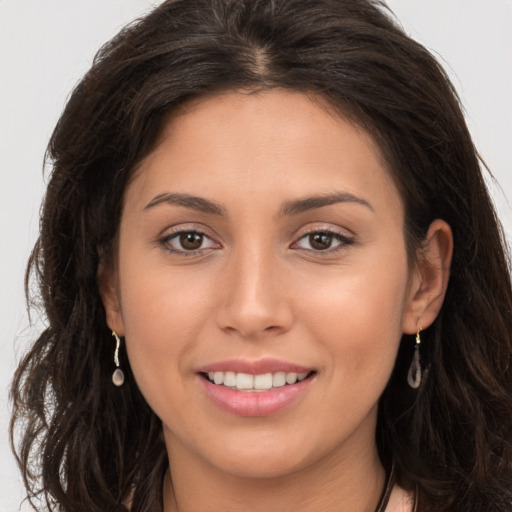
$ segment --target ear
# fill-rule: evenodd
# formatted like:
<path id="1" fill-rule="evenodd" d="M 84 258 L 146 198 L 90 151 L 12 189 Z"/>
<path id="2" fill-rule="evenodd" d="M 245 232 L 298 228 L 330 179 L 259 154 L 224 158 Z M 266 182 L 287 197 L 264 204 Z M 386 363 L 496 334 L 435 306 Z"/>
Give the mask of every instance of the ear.
<path id="1" fill-rule="evenodd" d="M 119 295 L 118 275 L 113 265 L 107 264 L 104 259 L 100 258 L 97 274 L 97 280 L 99 292 L 106 312 L 106 322 L 110 330 L 116 331 L 119 336 L 124 336 L 124 325 L 121 311 Z"/>
<path id="2" fill-rule="evenodd" d="M 430 226 L 424 243 L 419 252 L 416 265 L 412 272 L 410 288 L 403 320 L 402 331 L 407 334 L 414 334 L 419 330 L 424 329 L 431 325 L 437 316 L 442 306 L 448 285 L 453 248 L 453 235 L 450 227 L 444 220 L 436 219 Z"/>

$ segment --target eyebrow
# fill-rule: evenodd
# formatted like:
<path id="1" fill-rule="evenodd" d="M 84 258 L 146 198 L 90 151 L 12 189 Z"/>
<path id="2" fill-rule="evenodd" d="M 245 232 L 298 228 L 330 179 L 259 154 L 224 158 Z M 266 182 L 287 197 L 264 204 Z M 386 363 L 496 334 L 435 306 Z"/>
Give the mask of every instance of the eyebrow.
<path id="1" fill-rule="evenodd" d="M 302 213 L 308 211 L 339 203 L 355 203 L 366 207 L 374 212 L 373 206 L 366 200 L 358 197 L 350 193 L 344 192 L 325 195 L 312 196 L 286 202 L 281 209 L 280 215 L 288 216 Z M 161 204 L 167 204 L 180 206 L 199 211 L 204 213 L 223 216 L 227 213 L 224 207 L 213 201 L 200 197 L 182 193 L 161 193 L 153 198 L 145 207 L 144 211 Z"/>
<path id="2" fill-rule="evenodd" d="M 294 215 L 308 211 L 339 203 L 355 203 L 366 207 L 372 211 L 374 211 L 373 207 L 367 200 L 358 197 L 350 193 L 344 192 L 325 195 L 317 195 L 287 202 L 283 206 L 280 213 L 282 215 Z"/>
<path id="3" fill-rule="evenodd" d="M 144 210 L 147 210 L 161 204 L 167 204 L 180 206 L 199 211 L 204 213 L 216 215 L 225 215 L 226 211 L 222 206 L 215 202 L 204 198 L 182 193 L 161 193 L 153 198 L 145 207 Z"/>

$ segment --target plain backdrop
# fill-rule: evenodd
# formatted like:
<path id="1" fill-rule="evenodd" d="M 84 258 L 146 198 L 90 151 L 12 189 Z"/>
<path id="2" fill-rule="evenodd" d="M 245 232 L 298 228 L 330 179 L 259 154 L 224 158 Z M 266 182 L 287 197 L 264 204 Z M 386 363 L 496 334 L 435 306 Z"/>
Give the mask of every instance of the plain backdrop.
<path id="1" fill-rule="evenodd" d="M 149 10 L 159 0 L 0 0 L 0 395 L 0 512 L 29 509 L 21 503 L 23 490 L 8 442 L 8 386 L 17 361 L 44 320 L 35 316 L 31 327 L 26 312 L 23 291 L 24 266 L 37 235 L 39 207 L 44 188 L 42 164 L 46 144 L 70 91 L 90 65 L 95 51 L 127 22 Z M 498 183 L 489 182 L 508 240 L 512 240 L 512 79 L 512 0 L 389 0 L 389 4 L 407 31 L 431 50 L 446 68 L 460 93 L 477 147 L 494 174 Z"/>

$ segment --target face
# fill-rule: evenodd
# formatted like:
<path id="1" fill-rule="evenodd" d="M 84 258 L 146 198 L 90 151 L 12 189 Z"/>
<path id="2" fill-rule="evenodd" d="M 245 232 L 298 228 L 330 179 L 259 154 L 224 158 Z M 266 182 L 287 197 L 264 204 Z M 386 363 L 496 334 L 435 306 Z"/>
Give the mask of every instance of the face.
<path id="1" fill-rule="evenodd" d="M 366 133 L 300 93 L 275 91 L 258 94 L 229 93 L 194 101 L 169 121 L 155 150 L 142 162 L 126 192 L 119 236 L 118 260 L 112 273 L 112 294 L 104 293 L 109 325 L 125 337 L 130 363 L 139 387 L 152 409 L 161 418 L 169 454 L 180 454 L 225 472 L 246 476 L 284 475 L 330 460 L 346 460 L 376 451 L 374 441 L 377 403 L 391 373 L 405 322 L 410 321 L 411 283 L 404 239 L 404 214 L 401 199 L 375 143 Z"/>

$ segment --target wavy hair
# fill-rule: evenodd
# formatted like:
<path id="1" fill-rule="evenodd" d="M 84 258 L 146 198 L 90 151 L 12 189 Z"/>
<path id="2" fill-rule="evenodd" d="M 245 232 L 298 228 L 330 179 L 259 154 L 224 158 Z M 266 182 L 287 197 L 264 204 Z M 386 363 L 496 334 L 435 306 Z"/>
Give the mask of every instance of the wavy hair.
<path id="1" fill-rule="evenodd" d="M 280 88 L 316 95 L 326 101 L 334 111 L 363 127 L 380 144 L 406 208 L 406 239 L 411 265 L 433 219 L 442 218 L 452 227 L 455 245 L 449 286 L 441 313 L 423 337 L 422 356 L 429 372 L 418 392 L 407 388 L 405 375 L 413 353 L 412 337 L 403 338 L 392 377 L 380 401 L 377 434 L 378 447 L 384 464 L 394 461 L 402 486 L 417 489 L 419 512 L 504 512 L 512 509 L 512 290 L 505 244 L 456 93 L 436 59 L 404 33 L 381 2 L 369 0 L 178 0 L 168 1 L 124 29 L 99 51 L 91 68 L 73 92 L 49 142 L 46 161 L 53 167 L 42 209 L 39 236 L 27 268 L 27 287 L 36 278 L 48 325 L 19 364 L 12 386 L 13 414 L 10 433 L 31 502 L 42 501 L 49 510 L 69 512 L 145 512 L 162 510 L 162 480 L 168 464 L 160 423 L 137 389 L 126 358 L 122 361 L 129 384 L 117 389 L 111 385 L 113 344 L 97 286 L 98 262 L 114 252 L 125 187 L 138 163 L 151 151 L 166 119 L 187 99 L 227 90 L 261 90 Z"/>

